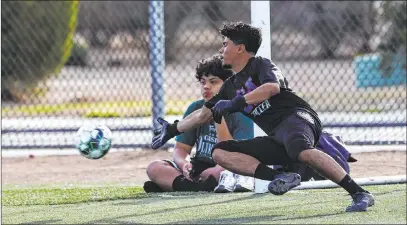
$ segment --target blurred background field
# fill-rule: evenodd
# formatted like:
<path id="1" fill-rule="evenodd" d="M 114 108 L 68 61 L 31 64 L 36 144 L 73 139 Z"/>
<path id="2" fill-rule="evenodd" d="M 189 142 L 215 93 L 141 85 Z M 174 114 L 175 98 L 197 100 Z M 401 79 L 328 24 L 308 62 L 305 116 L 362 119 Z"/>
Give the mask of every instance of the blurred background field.
<path id="1" fill-rule="evenodd" d="M 72 148 L 70 138 L 82 123 L 96 121 L 113 124 L 118 140 L 126 139 L 126 143 L 118 141 L 116 147 L 144 147 L 148 145 L 154 120 L 158 115 L 181 116 L 190 102 L 200 98 L 199 87 L 194 76 L 194 70 L 198 61 L 216 53 L 220 46 L 221 37 L 217 30 L 223 20 L 238 20 L 250 23 L 250 1 L 231 2 L 227 1 L 200 2 L 168 1 L 163 6 L 163 24 L 157 24 L 160 12 L 149 12 L 149 1 L 51 1 L 47 2 L 25 1 L 6 1 L 2 8 L 2 131 L 2 149 L 42 148 L 55 149 Z M 326 128 L 344 137 L 348 144 L 406 144 L 406 71 L 405 67 L 406 29 L 405 1 L 325 2 L 321 1 L 307 2 L 272 1 L 270 5 L 271 21 L 271 58 L 282 70 L 294 90 L 308 101 L 321 115 Z M 162 37 L 165 45 L 161 48 L 151 46 Z M 159 25 L 163 26 L 163 34 L 151 32 Z M 78 121 L 67 130 L 65 120 Z M 360 135 L 351 141 L 355 128 Z M 368 137 L 380 132 L 379 139 Z M 164 66 L 162 72 L 154 63 Z M 138 136 L 134 139 L 127 139 L 126 136 Z M 158 78 L 153 73 L 156 69 L 159 74 Z M 137 120 L 145 121 L 141 125 Z"/>

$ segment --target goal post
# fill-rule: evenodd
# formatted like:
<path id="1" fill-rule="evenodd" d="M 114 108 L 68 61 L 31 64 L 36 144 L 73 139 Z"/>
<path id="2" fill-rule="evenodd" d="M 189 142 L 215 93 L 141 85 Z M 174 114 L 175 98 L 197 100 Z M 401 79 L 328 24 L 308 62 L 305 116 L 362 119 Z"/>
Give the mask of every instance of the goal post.
<path id="1" fill-rule="evenodd" d="M 260 28 L 262 31 L 262 43 L 258 51 L 257 55 L 266 58 L 271 59 L 271 34 L 270 11 L 270 2 L 268 1 L 251 1 L 251 7 L 250 11 L 251 15 L 251 24 L 256 27 Z"/>
<path id="2" fill-rule="evenodd" d="M 157 121 L 157 118 L 165 116 L 165 105 L 164 98 L 165 94 L 164 85 L 165 51 L 165 43 L 164 20 L 164 1 L 160 1 L 150 0 L 148 8 L 149 12 L 149 54 L 151 73 L 151 84 L 152 114 L 152 118 L 153 130 L 157 129 L 160 125 Z"/>

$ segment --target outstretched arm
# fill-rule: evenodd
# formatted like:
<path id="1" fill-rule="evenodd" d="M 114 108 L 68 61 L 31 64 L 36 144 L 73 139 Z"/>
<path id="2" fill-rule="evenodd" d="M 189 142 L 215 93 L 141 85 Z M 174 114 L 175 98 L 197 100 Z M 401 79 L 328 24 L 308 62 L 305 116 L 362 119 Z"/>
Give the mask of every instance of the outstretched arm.
<path id="1" fill-rule="evenodd" d="M 151 147 L 154 149 L 157 149 L 164 145 L 167 141 L 180 134 L 184 132 L 195 128 L 199 126 L 207 121 L 212 118 L 212 114 L 211 110 L 204 106 L 202 109 L 195 111 L 180 121 L 176 121 L 172 124 L 168 123 L 165 119 L 159 118 L 156 120 L 162 125 L 161 128 L 154 130 L 154 134 Z"/>
<path id="2" fill-rule="evenodd" d="M 205 106 L 204 106 L 200 109 L 195 111 L 186 117 L 182 120 L 178 122 L 177 126 L 177 130 L 182 133 L 183 132 L 196 128 L 208 121 L 208 120 L 212 118 L 212 113 L 210 109 L 209 109 Z"/>
<path id="3" fill-rule="evenodd" d="M 224 94 L 222 90 L 225 90 L 224 86 L 222 86 L 220 92 L 207 102 L 205 104 L 202 108 L 193 112 L 180 121 L 175 121 L 172 125 L 160 117 L 156 120 L 162 125 L 162 127 L 154 131 L 154 136 L 152 140 L 151 148 L 156 149 L 164 145 L 167 141 L 176 136 L 182 133 L 187 131 L 198 127 L 206 122 L 213 117 L 213 113 L 211 109 L 220 99 L 224 98 Z"/>

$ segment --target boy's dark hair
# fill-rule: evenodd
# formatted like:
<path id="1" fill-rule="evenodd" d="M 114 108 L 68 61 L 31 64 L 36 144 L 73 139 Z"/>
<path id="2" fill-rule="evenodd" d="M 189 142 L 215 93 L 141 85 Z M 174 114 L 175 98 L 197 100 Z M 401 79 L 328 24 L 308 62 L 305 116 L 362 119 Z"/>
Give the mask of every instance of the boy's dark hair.
<path id="1" fill-rule="evenodd" d="M 218 77 L 224 81 L 228 78 L 233 75 L 233 71 L 228 69 L 223 68 L 223 64 L 222 59 L 220 55 L 213 55 L 215 56 L 201 60 L 198 64 L 196 68 L 196 74 L 195 76 L 199 82 L 203 76 L 207 76 L 212 75 Z"/>
<path id="2" fill-rule="evenodd" d="M 223 22 L 223 24 L 219 31 L 221 35 L 228 38 L 235 44 L 244 44 L 247 52 L 250 52 L 256 54 L 261 44 L 262 40 L 261 29 L 252 26 L 252 25 L 241 22 Z"/>

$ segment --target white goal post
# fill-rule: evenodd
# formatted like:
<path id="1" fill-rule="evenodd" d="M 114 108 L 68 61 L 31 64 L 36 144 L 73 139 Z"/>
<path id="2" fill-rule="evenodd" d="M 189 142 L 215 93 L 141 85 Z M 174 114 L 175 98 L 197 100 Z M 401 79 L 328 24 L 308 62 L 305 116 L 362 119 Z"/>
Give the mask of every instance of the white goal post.
<path id="1" fill-rule="evenodd" d="M 270 1 L 251 1 L 251 24 L 256 27 L 260 28 L 262 31 L 262 43 L 257 54 L 258 55 L 271 60 L 271 39 L 270 6 Z M 406 175 L 402 175 L 400 176 L 393 176 L 377 177 L 354 179 L 360 185 L 385 184 L 406 183 Z M 337 187 L 339 186 L 331 181 L 310 181 L 308 182 L 304 182 L 298 187 L 295 189 L 309 189 L 330 188 Z M 255 179 L 255 186 L 262 186 L 255 188 L 256 193 L 264 193 L 268 190 L 266 186 L 269 182 L 257 179 Z M 255 127 L 255 136 L 258 136 L 264 133 L 257 128 L 259 127 Z M 361 148 L 358 145 L 356 149 Z M 405 149 L 405 146 L 400 146 L 404 149 Z"/>
<path id="2" fill-rule="evenodd" d="M 251 1 L 251 24 L 256 27 L 260 28 L 262 31 L 262 43 L 258 51 L 257 55 L 266 58 L 271 59 L 271 35 L 270 12 L 270 2 L 268 1 Z"/>

